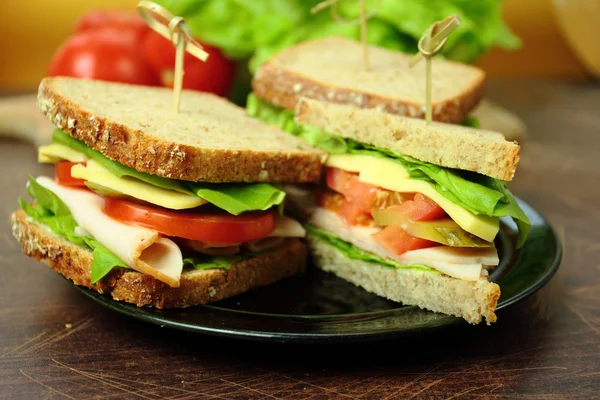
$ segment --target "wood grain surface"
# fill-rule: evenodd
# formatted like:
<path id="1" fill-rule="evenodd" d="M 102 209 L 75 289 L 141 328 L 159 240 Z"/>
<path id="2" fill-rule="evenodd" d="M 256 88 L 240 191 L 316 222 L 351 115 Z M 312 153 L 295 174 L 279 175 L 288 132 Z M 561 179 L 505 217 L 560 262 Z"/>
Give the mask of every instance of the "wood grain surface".
<path id="1" fill-rule="evenodd" d="M 459 326 L 410 340 L 361 345 L 293 346 L 236 341 L 182 333 L 135 321 L 91 302 L 49 268 L 23 256 L 9 229 L 8 216 L 17 205 L 16 198 L 23 195 L 27 174 L 53 173 L 50 167 L 36 165 L 36 151 L 31 145 L 7 139 L 0 141 L 0 193 L 3 223 L 0 228 L 0 399 L 319 399 L 332 398 L 349 399 L 488 398 L 527 399 L 600 398 L 600 87 L 591 85 L 585 86 L 509 81 L 490 84 L 491 97 L 523 117 L 530 131 L 524 146 L 521 165 L 511 189 L 549 219 L 564 242 L 564 258 L 558 274 L 544 289 L 528 300 L 499 313 L 499 322 L 491 326 Z"/>

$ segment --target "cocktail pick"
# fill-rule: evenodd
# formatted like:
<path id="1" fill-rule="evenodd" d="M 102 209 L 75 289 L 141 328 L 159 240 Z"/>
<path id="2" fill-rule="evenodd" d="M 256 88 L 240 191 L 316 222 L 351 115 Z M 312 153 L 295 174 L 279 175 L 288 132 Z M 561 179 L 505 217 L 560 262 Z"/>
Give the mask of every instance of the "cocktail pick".
<path id="1" fill-rule="evenodd" d="M 377 11 L 375 10 L 367 13 L 366 10 L 365 0 L 359 0 L 360 10 L 360 17 L 355 20 L 347 20 L 339 16 L 337 12 L 337 3 L 341 0 L 324 0 L 311 9 L 311 13 L 315 14 L 329 7 L 333 19 L 340 23 L 354 25 L 360 24 L 361 40 L 363 51 L 363 62 L 365 70 L 369 70 L 370 68 L 368 56 L 367 31 L 367 22 Z"/>
<path id="2" fill-rule="evenodd" d="M 192 37 L 190 32 L 182 17 L 175 16 L 161 6 L 153 2 L 144 0 L 137 3 L 137 10 L 139 14 L 153 30 L 172 42 L 176 49 L 176 54 L 174 74 L 173 99 L 173 111 L 179 114 L 184 71 L 184 59 L 185 51 L 187 51 L 202 61 L 206 61 L 209 55 L 196 40 Z"/>
<path id="3" fill-rule="evenodd" d="M 416 64 L 423 58 L 425 58 L 426 64 L 426 120 L 427 124 L 431 124 L 432 118 L 432 74 L 431 70 L 432 58 L 441 51 L 451 33 L 460 25 L 461 21 L 458 16 L 453 15 L 434 23 L 424 32 L 418 43 L 419 52 L 415 56 L 409 63 L 412 68 Z"/>

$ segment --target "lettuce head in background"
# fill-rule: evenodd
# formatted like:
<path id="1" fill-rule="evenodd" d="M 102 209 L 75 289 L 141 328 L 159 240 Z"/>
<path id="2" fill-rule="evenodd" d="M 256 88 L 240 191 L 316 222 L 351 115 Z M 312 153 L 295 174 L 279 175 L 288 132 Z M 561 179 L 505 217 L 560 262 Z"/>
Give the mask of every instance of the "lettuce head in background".
<path id="1" fill-rule="evenodd" d="M 332 19 L 329 11 L 325 10 L 313 16 L 310 11 L 320 0 L 156 0 L 176 15 L 184 17 L 193 35 L 203 42 L 220 48 L 229 57 L 245 64 L 250 74 L 238 79 L 238 91 L 261 64 L 283 49 L 303 41 L 333 35 L 339 35 L 359 40 L 359 26 L 338 23 Z M 378 46 L 413 53 L 417 51 L 417 41 L 426 29 L 434 22 L 453 14 L 458 15 L 463 22 L 450 37 L 442 52 L 443 56 L 453 60 L 468 63 L 472 62 L 493 46 L 514 50 L 520 46 L 520 41 L 502 21 L 501 0 L 366 0 L 367 10 L 375 10 L 375 14 L 368 22 L 368 43 Z M 346 19 L 357 19 L 360 13 L 358 0 L 340 0 L 337 7 L 339 15 Z"/>

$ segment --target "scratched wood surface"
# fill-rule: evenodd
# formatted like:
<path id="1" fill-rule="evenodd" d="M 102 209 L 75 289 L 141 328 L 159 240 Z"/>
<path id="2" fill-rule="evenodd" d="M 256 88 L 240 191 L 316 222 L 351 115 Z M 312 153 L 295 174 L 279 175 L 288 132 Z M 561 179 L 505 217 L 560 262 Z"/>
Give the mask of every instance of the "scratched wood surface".
<path id="1" fill-rule="evenodd" d="M 285 346 L 232 341 L 177 332 L 134 321 L 93 303 L 44 266 L 24 257 L 11 235 L 7 221 L 19 195 L 23 195 L 27 173 L 49 173 L 48 168 L 37 165 L 35 151 L 30 145 L 6 139 L 0 142 L 0 194 L 3 222 L 0 226 L 0 399 L 98 399 L 119 398 L 142 399 L 266 399 L 302 399 L 515 398 L 550 399 L 575 398 L 600 398 L 600 90 L 598 86 L 575 86 L 543 83 L 497 82 L 490 84 L 490 96 L 523 116 L 530 130 L 517 178 L 512 185 L 513 191 L 536 208 L 550 220 L 564 241 L 564 261 L 557 277 L 537 295 L 499 314 L 499 322 L 493 326 L 462 326 L 415 339 L 366 345 L 341 346 Z"/>

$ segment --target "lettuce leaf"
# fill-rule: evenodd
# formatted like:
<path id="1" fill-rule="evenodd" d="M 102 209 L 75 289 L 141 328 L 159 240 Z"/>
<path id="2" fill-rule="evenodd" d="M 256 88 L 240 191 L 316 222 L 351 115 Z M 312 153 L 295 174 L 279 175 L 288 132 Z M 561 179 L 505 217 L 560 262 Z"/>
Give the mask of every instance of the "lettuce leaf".
<path id="1" fill-rule="evenodd" d="M 206 43 L 219 47 L 231 58 L 249 60 L 250 71 L 254 72 L 262 63 L 281 50 L 300 42 L 325 36 L 338 35 L 358 39 L 360 28 L 356 25 L 341 24 L 334 21 L 329 12 L 323 11 L 315 15 L 310 15 L 310 9 L 322 0 L 263 0 L 259 1 L 243 0 L 157 0 L 176 15 L 184 16 L 193 35 Z M 463 62 L 472 62 L 492 46 L 514 49 L 520 47 L 520 41 L 502 21 L 501 0 L 416 0 L 408 1 L 386 0 L 367 0 L 367 9 L 376 11 L 374 16 L 368 21 L 368 42 L 377 46 L 409 52 L 416 52 L 418 39 L 431 24 L 452 14 L 457 14 L 463 22 L 450 37 L 442 53 L 447 58 Z M 343 1 L 338 4 L 338 14 L 347 19 L 356 19 L 360 13 L 358 1 Z"/>
<path id="2" fill-rule="evenodd" d="M 408 170 L 412 179 L 418 179 L 432 182 L 437 191 L 452 202 L 461 206 L 477 215 L 485 215 L 491 217 L 513 217 L 519 228 L 519 234 L 517 244 L 519 248 L 523 245 L 530 228 L 530 222 L 507 187 L 505 182 L 476 173 L 446 168 L 420 161 L 405 155 L 329 134 L 321 130 L 295 123 L 293 112 L 278 107 L 257 98 L 254 94 L 249 94 L 247 111 L 250 116 L 258 118 L 271 125 L 277 125 L 282 129 L 305 140 L 315 147 L 320 148 L 330 153 L 364 154 L 373 156 L 390 158 L 399 163 Z"/>
<path id="3" fill-rule="evenodd" d="M 162 5 L 176 15 L 185 17 L 186 22 L 195 37 L 208 44 L 216 46 L 223 50 L 229 57 L 239 59 L 247 59 L 258 49 L 278 41 L 294 30 L 294 28 L 303 26 L 310 17 L 310 8 L 316 4 L 317 0 L 263 0 L 259 1 L 245 0 L 160 0 L 156 2 Z"/>
<path id="4" fill-rule="evenodd" d="M 266 183 L 221 184 L 193 182 L 188 182 L 165 178 L 141 172 L 112 160 L 78 140 L 59 130 L 55 130 L 53 136 L 53 142 L 62 144 L 80 152 L 100 163 L 118 177 L 129 176 L 161 188 L 169 189 L 188 194 L 193 194 L 232 214 L 236 215 L 248 211 L 268 209 L 273 206 L 282 204 L 286 194 L 274 186 Z"/>
<path id="5" fill-rule="evenodd" d="M 459 124 L 461 125 L 478 129 L 481 128 L 481 123 L 479 119 L 475 116 L 468 116 Z"/>
<path id="6" fill-rule="evenodd" d="M 191 183 L 186 184 L 195 194 L 202 198 L 234 215 L 238 215 L 244 212 L 255 210 L 266 210 L 274 206 L 282 203 L 285 197 L 285 193 L 272 185 L 264 183 L 254 184 L 219 184 L 217 190 L 214 184 L 200 183 Z"/>
<path id="7" fill-rule="evenodd" d="M 222 269 L 229 270 L 233 264 L 243 260 L 245 257 L 240 255 L 226 256 L 216 256 L 200 255 L 196 255 L 192 257 L 187 257 L 183 259 L 183 263 L 184 267 L 189 267 L 193 268 L 197 270 Z"/>
<path id="8" fill-rule="evenodd" d="M 333 234 L 325 230 L 321 229 L 307 223 L 306 229 L 309 234 L 326 243 L 334 247 L 338 250 L 345 256 L 351 259 L 356 259 L 392 268 L 404 268 L 420 270 L 425 272 L 438 273 L 438 271 L 429 267 L 422 265 L 404 265 L 390 259 L 385 259 L 374 254 L 361 249 L 339 238 Z"/>
<path id="9" fill-rule="evenodd" d="M 91 276 L 91 283 L 95 284 L 109 273 L 113 268 L 117 267 L 129 269 L 129 267 L 117 256 L 96 240 L 88 235 L 83 238 L 87 246 L 93 249 L 93 258 Z"/>
<path id="10" fill-rule="evenodd" d="M 28 203 L 23 199 L 19 199 L 19 203 L 22 209 L 33 219 L 47 226 L 58 235 L 75 244 L 90 248 L 93 252 L 93 259 L 91 277 L 91 283 L 95 284 L 107 274 L 115 267 L 129 268 L 124 262 L 93 238 L 89 236 L 81 236 L 76 233 L 75 229 L 77 225 L 66 205 L 51 191 L 42 186 L 30 175 L 27 188 L 28 194 L 36 201 L 33 205 Z"/>
<path id="11" fill-rule="evenodd" d="M 320 129 L 305 125 L 297 124 L 294 120 L 294 112 L 276 106 L 256 97 L 255 93 L 251 93 L 248 97 L 246 106 L 248 115 L 261 120 L 270 125 L 276 125 L 281 129 L 308 142 L 311 146 L 319 148 L 333 154 L 342 153 L 346 153 L 348 150 L 346 141 L 341 137 L 329 134 Z"/>

